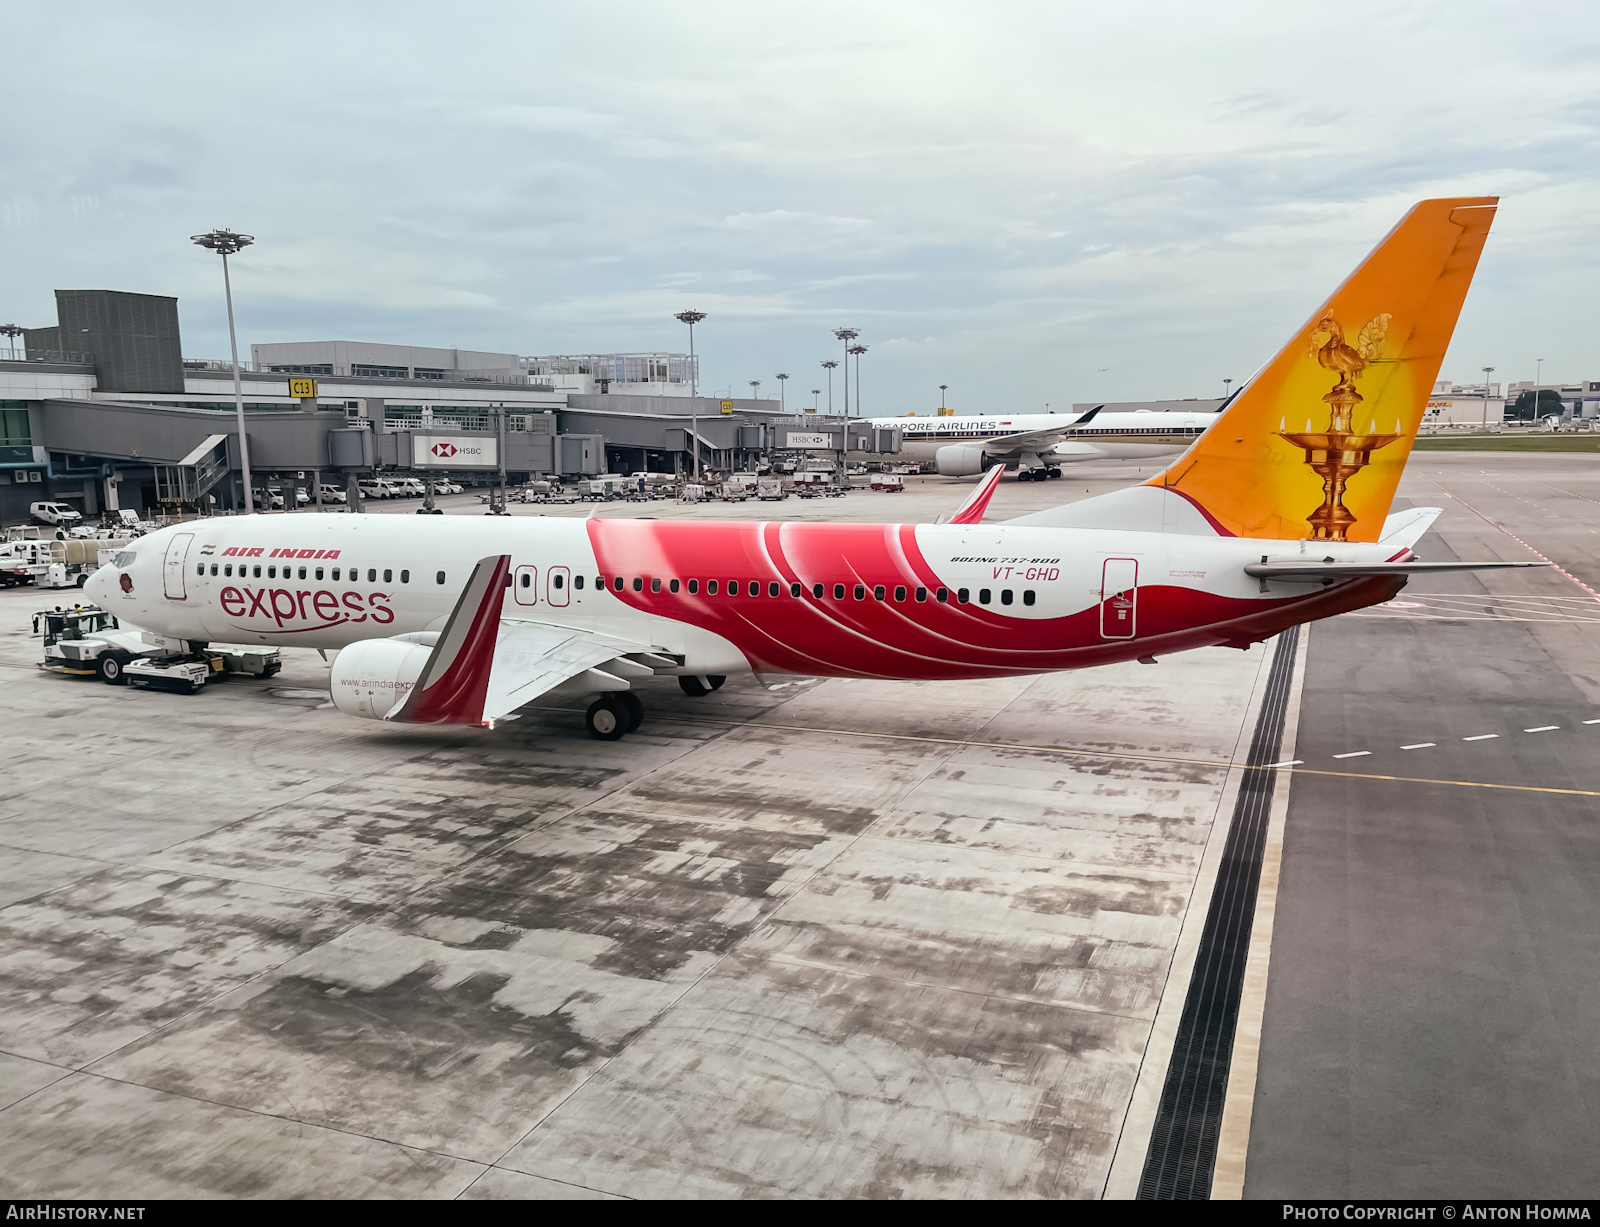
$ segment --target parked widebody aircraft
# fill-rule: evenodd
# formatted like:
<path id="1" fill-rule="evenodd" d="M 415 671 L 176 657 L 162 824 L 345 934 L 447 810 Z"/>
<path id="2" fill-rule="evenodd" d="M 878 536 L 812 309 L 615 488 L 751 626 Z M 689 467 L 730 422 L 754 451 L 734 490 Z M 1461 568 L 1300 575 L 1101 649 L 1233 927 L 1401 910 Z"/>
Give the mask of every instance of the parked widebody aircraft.
<path id="1" fill-rule="evenodd" d="M 1099 407 L 1086 413 L 868 419 L 874 427 L 899 429 L 902 436 L 900 460 L 934 465 L 943 476 L 967 476 L 985 473 L 996 463 L 1015 470 L 1019 481 L 1059 478 L 1063 464 L 1106 459 L 1145 460 L 1183 453 L 1217 418 L 1212 411 L 1169 412 L 1145 410 L 1107 414 Z"/>
<path id="2" fill-rule="evenodd" d="M 1421 563 L 1412 550 L 1439 510 L 1388 512 L 1495 210 L 1495 198 L 1456 198 L 1420 202 L 1168 469 L 1134 487 L 1001 523 L 982 520 L 1004 468 L 997 463 L 950 521 L 938 524 L 273 515 L 212 519 L 167 528 L 138 540 L 90 578 L 88 595 L 128 623 L 182 639 L 339 649 L 330 677 L 335 704 L 344 713 L 388 721 L 490 725 L 557 686 L 596 694 L 586 717 L 594 737 L 620 738 L 644 717 L 635 683 L 674 674 L 688 693 L 704 693 L 732 674 L 966 679 L 1063 670 L 1218 645 L 1245 648 L 1291 626 L 1388 600 L 1417 572 L 1518 564 Z"/>

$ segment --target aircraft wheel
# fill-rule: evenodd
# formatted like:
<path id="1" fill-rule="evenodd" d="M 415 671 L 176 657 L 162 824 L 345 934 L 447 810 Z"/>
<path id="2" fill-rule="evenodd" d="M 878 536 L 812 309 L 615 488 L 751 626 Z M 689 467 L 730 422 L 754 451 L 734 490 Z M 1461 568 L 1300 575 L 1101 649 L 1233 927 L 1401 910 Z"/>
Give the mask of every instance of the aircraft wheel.
<path id="1" fill-rule="evenodd" d="M 684 694 L 693 697 L 701 697 L 710 692 L 707 687 L 698 677 L 685 675 L 678 678 L 680 688 Z"/>
<path id="2" fill-rule="evenodd" d="M 1018 470 L 1017 477 L 1017 481 L 1033 481 L 1036 475 L 1030 470 Z"/>
<path id="3" fill-rule="evenodd" d="M 712 690 L 720 689 L 723 685 L 726 679 L 725 675 L 708 675 L 705 680 L 709 683 Z"/>
<path id="4" fill-rule="evenodd" d="M 633 691 L 616 692 L 616 697 L 627 711 L 627 721 L 626 732 L 631 733 L 637 730 L 643 722 L 645 713 L 642 701 Z"/>
<path id="5" fill-rule="evenodd" d="M 96 660 L 96 676 L 105 683 L 112 685 L 125 685 L 128 680 L 125 669 L 128 658 L 123 652 L 108 651 L 101 654 Z"/>
<path id="6" fill-rule="evenodd" d="M 1050 467 L 1047 471 L 1050 479 L 1059 479 L 1062 475 L 1061 469 L 1058 467 Z"/>
<path id="7" fill-rule="evenodd" d="M 88 575 L 80 572 L 76 578 L 76 586 L 81 589 L 86 585 Z"/>
<path id="8" fill-rule="evenodd" d="M 586 715 L 586 727 L 591 737 L 602 740 L 613 741 L 620 739 L 628 730 L 629 716 L 625 706 L 609 693 L 596 700 L 588 709 Z"/>

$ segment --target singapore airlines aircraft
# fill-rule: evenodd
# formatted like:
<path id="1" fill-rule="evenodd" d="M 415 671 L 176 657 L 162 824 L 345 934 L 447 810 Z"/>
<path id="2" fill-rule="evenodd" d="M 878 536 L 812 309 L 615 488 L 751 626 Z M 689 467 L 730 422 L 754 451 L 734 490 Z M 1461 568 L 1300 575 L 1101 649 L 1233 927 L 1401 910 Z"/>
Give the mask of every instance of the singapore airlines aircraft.
<path id="1" fill-rule="evenodd" d="M 1106 414 L 1100 406 L 1081 415 L 1028 414 L 979 417 L 870 418 L 873 427 L 896 428 L 903 432 L 900 459 L 935 464 L 939 473 L 952 476 L 978 475 L 996 464 L 1016 469 L 1019 481 L 1060 478 L 1062 464 L 1109 459 L 1147 459 L 1182 453 L 1217 419 L 1211 411 L 1178 412 L 1145 410 Z"/>
<path id="2" fill-rule="evenodd" d="M 90 578 L 88 596 L 129 623 L 188 640 L 337 648 L 330 684 L 339 710 L 375 720 L 490 725 L 557 686 L 595 694 L 587 724 L 593 736 L 612 740 L 637 727 L 643 713 L 634 682 L 674 674 L 688 693 L 703 693 L 734 673 L 954 680 L 1040 673 L 1221 645 L 1244 648 L 1291 626 L 1389 600 L 1416 572 L 1516 564 L 1420 563 L 1412 551 L 1439 509 L 1388 511 L 1495 211 L 1495 197 L 1420 202 L 1181 457 L 1145 484 L 994 525 L 981 519 L 1003 470 L 998 464 L 948 523 L 910 524 L 253 515 L 187 523 L 144 536 Z"/>

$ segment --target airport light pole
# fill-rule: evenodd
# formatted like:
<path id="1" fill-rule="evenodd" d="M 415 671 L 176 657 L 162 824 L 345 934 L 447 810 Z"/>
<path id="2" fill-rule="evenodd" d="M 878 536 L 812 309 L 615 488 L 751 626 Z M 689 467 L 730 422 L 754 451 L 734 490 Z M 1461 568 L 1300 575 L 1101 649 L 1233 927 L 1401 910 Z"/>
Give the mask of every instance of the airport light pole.
<path id="1" fill-rule="evenodd" d="M 1482 414 L 1482 423 L 1486 428 L 1487 422 L 1487 408 L 1489 397 L 1489 376 L 1496 368 L 1489 366 L 1482 368 L 1485 377 Z"/>
<path id="2" fill-rule="evenodd" d="M 749 383 L 753 390 L 753 399 L 759 399 L 759 389 L 761 380 L 751 380 Z"/>
<path id="3" fill-rule="evenodd" d="M 946 394 L 948 385 L 939 385 L 941 396 L 940 410 L 943 411 L 946 407 Z"/>
<path id="4" fill-rule="evenodd" d="M 1225 392 L 1224 398 L 1225 402 L 1230 393 L 1231 383 L 1234 381 L 1230 378 L 1224 378 L 1223 380 Z"/>
<path id="5" fill-rule="evenodd" d="M 844 415 L 847 419 L 850 415 L 849 384 L 849 357 L 851 343 L 860 335 L 857 330 L 849 328 L 839 328 L 834 330 L 835 337 L 841 341 L 844 349 Z"/>
<path id="6" fill-rule="evenodd" d="M 855 345 L 848 348 L 847 353 L 856 357 L 856 383 L 857 405 L 857 417 L 862 416 L 862 409 L 860 383 L 860 356 L 866 352 L 868 347 L 864 345 Z M 847 372 L 847 394 L 848 392 L 848 370 Z"/>
<path id="7" fill-rule="evenodd" d="M 23 334 L 24 328 L 14 324 L 0 325 L 0 334 L 8 337 L 8 350 L 10 358 L 15 359 L 15 338 Z"/>
<path id="8" fill-rule="evenodd" d="M 813 395 L 814 399 L 813 412 L 814 414 L 818 412 L 819 406 L 819 400 L 822 389 L 813 389 Z"/>
<path id="9" fill-rule="evenodd" d="M 234 314 L 231 301 L 231 283 L 228 266 L 228 256 L 237 253 L 254 242 L 254 236 L 236 233 L 226 229 L 218 229 L 205 234 L 190 236 L 193 243 L 218 253 L 222 258 L 233 373 L 240 457 L 246 514 L 254 514 L 252 481 L 235 328 Z"/>
<path id="10" fill-rule="evenodd" d="M 673 317 L 688 325 L 690 344 L 691 404 L 691 440 L 694 463 L 693 468 L 694 477 L 698 482 L 700 475 L 700 443 L 698 435 L 697 392 L 697 368 L 694 345 L 694 325 L 707 318 L 706 313 L 691 309 L 678 313 Z"/>
<path id="11" fill-rule="evenodd" d="M 786 413 L 786 382 L 790 376 L 786 373 L 777 373 L 774 378 L 780 383 L 780 413 Z"/>
<path id="12" fill-rule="evenodd" d="M 821 366 L 827 370 L 827 389 L 829 400 L 829 416 L 832 416 L 832 372 L 839 364 L 831 359 L 822 362 Z"/>

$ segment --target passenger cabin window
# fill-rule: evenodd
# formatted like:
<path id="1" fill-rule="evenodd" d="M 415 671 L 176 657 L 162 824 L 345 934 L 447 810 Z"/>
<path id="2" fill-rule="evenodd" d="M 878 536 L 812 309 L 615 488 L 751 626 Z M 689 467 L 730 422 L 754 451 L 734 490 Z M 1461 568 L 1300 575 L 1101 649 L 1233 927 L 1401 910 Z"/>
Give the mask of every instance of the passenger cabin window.
<path id="1" fill-rule="evenodd" d="M 196 574 L 202 576 L 205 574 L 206 565 L 204 562 L 197 564 Z"/>
<path id="2" fill-rule="evenodd" d="M 969 602 L 969 589 L 962 588 L 957 591 L 957 599 L 959 604 L 965 604 Z"/>
<path id="3" fill-rule="evenodd" d="M 553 587 L 559 590 L 564 587 L 564 577 L 558 573 L 552 576 Z M 404 577 L 404 572 L 401 576 Z"/>
<path id="4" fill-rule="evenodd" d="M 443 585 L 446 581 L 446 572 L 441 570 L 436 573 L 436 584 Z"/>
<path id="5" fill-rule="evenodd" d="M 777 597 L 781 595 L 781 585 L 777 582 L 769 582 L 768 587 L 768 595 L 771 597 Z"/>
<path id="6" fill-rule="evenodd" d="M 409 583 L 409 569 L 400 571 L 400 579 L 401 583 Z M 319 567 L 318 572 L 318 578 L 321 578 L 321 572 Z"/>
<path id="7" fill-rule="evenodd" d="M 842 600 L 845 596 L 845 586 L 842 584 L 835 584 L 833 591 L 834 600 Z"/>
<path id="8" fill-rule="evenodd" d="M 638 592 L 643 590 L 643 578 L 635 577 L 632 582 L 633 591 Z"/>
<path id="9" fill-rule="evenodd" d="M 276 578 L 277 570 L 276 565 L 270 565 L 267 569 L 267 574 L 268 578 Z"/>
<path id="10" fill-rule="evenodd" d="M 320 581 L 324 579 L 324 568 L 318 566 L 315 570 L 314 575 L 316 580 Z M 403 572 L 403 576 L 407 573 Z"/>
<path id="11" fill-rule="evenodd" d="M 1009 589 L 1001 590 L 1001 603 L 1004 605 L 1011 605 L 1013 602 L 1013 592 Z"/>
<path id="12" fill-rule="evenodd" d="M 719 590 L 718 581 L 714 580 L 709 580 L 706 585 L 706 591 L 708 595 L 717 595 Z"/>
<path id="13" fill-rule="evenodd" d="M 699 587 L 699 581 L 695 579 L 691 579 L 687 581 L 687 589 L 690 594 L 694 594 L 698 593 Z"/>
<path id="14" fill-rule="evenodd" d="M 814 598 L 819 599 L 823 598 L 825 590 L 825 585 L 816 582 L 813 586 L 812 594 Z"/>
<path id="15" fill-rule="evenodd" d="M 225 576 L 231 577 L 233 574 L 233 564 L 225 564 L 224 571 Z M 241 572 L 242 574 L 242 567 Z"/>
<path id="16" fill-rule="evenodd" d="M 797 582 L 790 583 L 790 593 L 791 597 L 797 598 L 801 596 L 803 590 L 802 585 Z"/>
<path id="17" fill-rule="evenodd" d="M 520 576 L 519 582 L 521 587 L 527 590 L 531 585 L 531 575 L 527 572 L 523 572 Z"/>
<path id="18" fill-rule="evenodd" d="M 1023 590 L 1023 604 L 1026 606 L 1033 606 L 1035 603 L 1036 595 L 1033 590 Z"/>
<path id="19" fill-rule="evenodd" d="M 924 587 L 917 587 L 915 591 L 915 600 L 918 602 L 925 602 L 927 597 L 927 589 Z"/>
<path id="20" fill-rule="evenodd" d="M 669 583 L 669 589 L 671 593 L 677 593 L 680 589 L 680 581 L 676 578 L 672 578 Z"/>
<path id="21" fill-rule="evenodd" d="M 574 587 L 579 590 L 584 589 L 585 577 L 580 574 L 574 578 Z"/>
<path id="22" fill-rule="evenodd" d="M 936 590 L 935 597 L 936 601 L 940 603 L 946 603 L 948 600 L 948 589 L 941 587 Z"/>
<path id="23" fill-rule="evenodd" d="M 652 578 L 651 583 L 651 589 L 652 593 L 660 593 L 662 589 L 662 582 L 660 578 Z"/>
<path id="24" fill-rule="evenodd" d="M 886 589 L 884 585 L 875 585 L 873 591 L 874 599 L 881 601 L 885 599 Z"/>
<path id="25" fill-rule="evenodd" d="M 386 568 L 383 572 L 383 579 L 386 584 L 392 582 L 393 576 L 392 570 Z"/>
<path id="26" fill-rule="evenodd" d="M 982 588 L 979 592 L 979 602 L 986 605 L 991 602 L 991 590 Z"/>
<path id="27" fill-rule="evenodd" d="M 903 602 L 906 598 L 906 588 L 902 586 L 897 586 L 894 591 L 894 599 L 898 602 Z"/>
<path id="28" fill-rule="evenodd" d="M 336 567 L 331 569 L 331 579 L 334 581 L 339 581 L 341 573 L 341 568 Z"/>
<path id="29" fill-rule="evenodd" d="M 303 580 L 307 578 L 307 568 L 301 565 L 298 569 L 298 578 Z"/>
<path id="30" fill-rule="evenodd" d="M 368 582 L 377 582 L 377 570 L 374 568 L 369 568 L 367 574 Z"/>
<path id="31" fill-rule="evenodd" d="M 854 586 L 852 595 L 855 600 L 859 601 L 864 599 L 866 590 L 864 585 L 858 584 Z"/>

